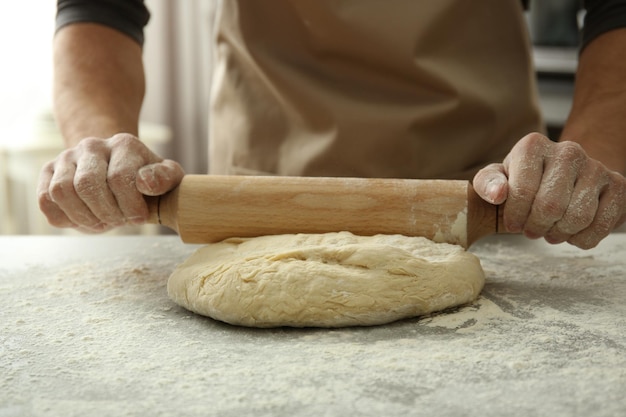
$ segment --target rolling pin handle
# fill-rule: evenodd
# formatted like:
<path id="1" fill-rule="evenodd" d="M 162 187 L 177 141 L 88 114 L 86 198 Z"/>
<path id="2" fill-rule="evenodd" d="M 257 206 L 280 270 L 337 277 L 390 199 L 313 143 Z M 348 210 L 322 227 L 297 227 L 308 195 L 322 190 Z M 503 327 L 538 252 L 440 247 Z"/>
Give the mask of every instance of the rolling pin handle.
<path id="1" fill-rule="evenodd" d="M 163 195 L 155 196 L 144 196 L 149 212 L 147 223 L 165 226 L 179 233 L 177 219 L 177 201 L 178 187 L 173 190 Z"/>
<path id="2" fill-rule="evenodd" d="M 160 216 L 160 196 L 145 196 L 144 198 L 146 202 L 148 209 L 149 213 L 147 223 L 152 224 L 157 224 L 161 225 L 162 224 Z"/>
<path id="3" fill-rule="evenodd" d="M 504 213 L 504 205 L 497 205 L 496 208 L 496 233 L 499 234 L 507 234 L 509 233 L 506 229 L 504 225 L 503 215 Z"/>
<path id="4" fill-rule="evenodd" d="M 500 207 L 498 204 L 496 207 L 496 220 L 495 231 L 496 235 L 499 231 L 500 229 Z"/>
<path id="5" fill-rule="evenodd" d="M 161 197 L 160 194 L 157 198 L 157 214 L 158 224 L 161 225 L 162 225 L 160 209 L 161 207 L 160 202 L 161 204 Z"/>

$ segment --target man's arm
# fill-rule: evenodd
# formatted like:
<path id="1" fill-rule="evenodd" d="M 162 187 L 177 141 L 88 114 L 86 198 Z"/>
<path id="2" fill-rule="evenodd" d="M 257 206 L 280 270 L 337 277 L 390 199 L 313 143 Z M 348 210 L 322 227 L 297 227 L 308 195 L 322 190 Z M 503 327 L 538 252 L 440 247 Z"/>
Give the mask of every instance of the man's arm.
<path id="1" fill-rule="evenodd" d="M 481 197 L 494 204 L 504 204 L 504 223 L 509 232 L 523 233 L 530 238 L 543 237 L 551 243 L 568 242 L 582 248 L 594 247 L 614 229 L 626 221 L 626 103 L 626 28 L 618 28 L 600 34 L 587 43 L 581 54 L 577 74 L 573 107 L 559 142 L 555 143 L 538 134 L 531 134 L 520 140 L 501 164 L 492 164 L 480 171 L 474 178 L 474 187 Z"/>
<path id="2" fill-rule="evenodd" d="M 40 208 L 52 225 L 59 227 L 71 227 L 90 232 L 100 232 L 126 224 L 142 224 L 148 219 L 148 209 L 143 195 L 161 195 L 175 187 L 181 180 L 184 174 L 182 167 L 174 161 L 165 160 L 152 152 L 137 138 L 139 114 L 144 94 L 144 76 L 141 47 L 137 40 L 115 29 L 96 23 L 72 23 L 62 27 L 57 33 L 54 42 L 54 95 L 55 113 L 59 127 L 69 148 L 42 168 L 38 186 L 38 200 Z"/>
<path id="3" fill-rule="evenodd" d="M 572 109 L 560 139 L 579 143 L 591 158 L 597 159 L 609 168 L 622 174 L 626 174 L 626 27 L 607 32 L 592 40 L 580 54 Z"/>
<path id="4" fill-rule="evenodd" d="M 54 105 L 57 122 L 69 148 L 77 144 L 80 140 L 87 137 L 96 137 L 107 138 L 122 132 L 137 135 L 139 115 L 144 94 L 145 86 L 141 47 L 136 41 L 116 30 L 99 24 L 87 23 L 75 23 L 60 29 L 54 40 Z"/>

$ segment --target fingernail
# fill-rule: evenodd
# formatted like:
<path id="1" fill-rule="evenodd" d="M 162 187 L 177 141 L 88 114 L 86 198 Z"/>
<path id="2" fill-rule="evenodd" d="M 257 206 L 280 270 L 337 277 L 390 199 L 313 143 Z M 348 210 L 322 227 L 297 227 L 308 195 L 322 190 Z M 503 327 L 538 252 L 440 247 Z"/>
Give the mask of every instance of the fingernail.
<path id="1" fill-rule="evenodd" d="M 134 225 L 140 225 L 144 223 L 145 223 L 146 218 L 139 216 L 135 216 L 137 217 L 130 217 L 126 219 L 127 221 L 128 222 Z"/>
<path id="2" fill-rule="evenodd" d="M 511 233 L 518 233 L 522 232 L 523 228 L 523 226 L 518 224 L 507 224 L 506 227 L 507 231 Z"/>
<path id="3" fill-rule="evenodd" d="M 501 184 L 498 184 L 494 182 L 490 182 L 492 183 L 489 183 L 486 190 L 487 196 L 490 200 L 490 202 L 494 203 L 497 199 L 500 189 Z"/>
<path id="4" fill-rule="evenodd" d="M 106 224 L 102 222 L 90 227 L 93 230 L 99 232 L 104 230 L 108 227 L 107 226 Z"/>
<path id="5" fill-rule="evenodd" d="M 540 235 L 535 233 L 529 232 L 524 232 L 524 234 L 527 238 L 532 239 L 538 239 L 542 236 Z"/>

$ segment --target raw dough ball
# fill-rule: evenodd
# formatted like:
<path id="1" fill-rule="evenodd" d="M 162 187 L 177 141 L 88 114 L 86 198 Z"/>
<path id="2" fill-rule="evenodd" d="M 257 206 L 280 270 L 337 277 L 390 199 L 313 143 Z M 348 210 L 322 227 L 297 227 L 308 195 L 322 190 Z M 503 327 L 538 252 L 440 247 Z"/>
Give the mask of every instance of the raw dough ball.
<path id="1" fill-rule="evenodd" d="M 168 295 L 178 304 L 192 311 L 232 324 L 257 327 L 291 326 L 296 327 L 337 327 L 359 325 L 375 325 L 426 314 L 473 301 L 484 286 L 484 273 L 477 257 L 455 245 L 436 243 L 424 238 L 397 235 L 357 236 L 347 232 L 339 233 L 266 236 L 248 239 L 236 238 L 202 247 L 174 271 L 168 282 Z"/>

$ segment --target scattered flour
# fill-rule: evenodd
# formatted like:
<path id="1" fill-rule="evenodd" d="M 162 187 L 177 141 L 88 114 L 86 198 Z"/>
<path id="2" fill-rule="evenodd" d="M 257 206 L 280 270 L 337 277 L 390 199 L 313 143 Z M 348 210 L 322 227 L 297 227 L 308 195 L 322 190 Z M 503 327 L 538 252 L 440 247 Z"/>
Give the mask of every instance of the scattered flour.
<path id="1" fill-rule="evenodd" d="M 626 242 L 621 238 L 588 253 L 565 246 L 554 250 L 535 242 L 491 238 L 472 247 L 486 271 L 487 282 L 480 298 L 474 303 L 441 314 L 368 328 L 322 329 L 243 329 L 194 315 L 172 303 L 166 295 L 166 281 L 173 269 L 196 249 L 181 244 L 175 237 L 159 239 L 156 245 L 117 239 L 105 250 L 91 249 L 92 256 L 77 255 L 62 265 L 35 262 L 20 271 L 0 268 L 0 317 L 0 416 L 77 416 L 97 413 L 102 416 L 178 415 L 215 416 L 412 415 L 415 411 L 442 416 L 579 416 L 610 417 L 626 414 L 626 264 L 623 258 Z M 56 250 L 68 254 L 84 241 L 70 239 Z"/>

